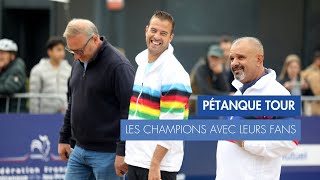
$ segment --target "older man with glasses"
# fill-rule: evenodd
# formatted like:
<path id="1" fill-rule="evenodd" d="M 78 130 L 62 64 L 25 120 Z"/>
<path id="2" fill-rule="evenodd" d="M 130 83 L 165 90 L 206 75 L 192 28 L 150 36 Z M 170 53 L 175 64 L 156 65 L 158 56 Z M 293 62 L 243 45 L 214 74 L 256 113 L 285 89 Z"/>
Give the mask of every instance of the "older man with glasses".
<path id="1" fill-rule="evenodd" d="M 63 160 L 68 161 L 66 177 L 65 180 L 76 179 L 92 179 L 107 180 L 120 179 L 117 175 L 124 175 L 127 171 L 127 166 L 124 162 L 124 143 L 120 142 L 119 136 L 120 132 L 120 119 L 127 119 L 129 104 L 134 78 L 134 71 L 132 66 L 128 60 L 103 37 L 99 36 L 96 26 L 88 20 L 82 19 L 73 19 L 68 24 L 63 36 L 66 38 L 67 44 L 66 50 L 73 54 L 75 61 L 73 64 L 70 80 L 70 98 L 68 108 L 64 119 L 64 123 L 60 131 L 60 136 L 58 150 L 60 156 Z M 72 136 L 76 141 L 76 147 L 72 150 L 70 146 L 70 139 Z"/>

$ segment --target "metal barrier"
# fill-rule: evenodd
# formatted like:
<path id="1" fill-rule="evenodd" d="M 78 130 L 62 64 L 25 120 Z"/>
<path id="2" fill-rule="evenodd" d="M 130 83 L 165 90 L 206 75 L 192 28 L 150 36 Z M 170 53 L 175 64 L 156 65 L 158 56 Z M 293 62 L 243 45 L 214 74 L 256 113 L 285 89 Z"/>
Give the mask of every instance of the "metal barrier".
<path id="1" fill-rule="evenodd" d="M 38 98 L 43 99 L 41 98 L 54 99 L 59 99 L 61 98 L 61 94 L 52 94 L 34 93 L 18 93 L 10 96 L 0 95 L 0 99 L 6 99 L 6 108 L 5 113 L 9 113 L 10 103 L 10 99 L 18 99 L 16 112 L 19 113 L 20 113 L 21 103 L 21 99 L 25 99 Z M 320 102 L 320 96 L 301 96 L 301 101 L 302 103 L 309 102 L 316 102 L 314 101 Z M 190 101 L 194 101 L 195 105 L 195 112 L 197 112 L 197 103 L 196 103 L 198 95 L 191 95 L 190 100 Z M 306 114 L 304 110 L 302 113 L 302 115 L 306 115 L 310 116 L 312 114 Z M 312 109 L 312 106 L 311 107 Z"/>
<path id="2" fill-rule="evenodd" d="M 7 114 L 9 113 L 10 103 L 10 99 L 17 99 L 17 104 L 16 113 L 20 113 L 21 105 L 21 99 L 29 99 L 36 98 L 43 99 L 41 98 L 50 99 L 61 99 L 61 94 L 53 94 L 35 93 L 18 93 L 9 96 L 5 95 L 0 95 L 0 99 L 6 99 L 5 113 Z"/>

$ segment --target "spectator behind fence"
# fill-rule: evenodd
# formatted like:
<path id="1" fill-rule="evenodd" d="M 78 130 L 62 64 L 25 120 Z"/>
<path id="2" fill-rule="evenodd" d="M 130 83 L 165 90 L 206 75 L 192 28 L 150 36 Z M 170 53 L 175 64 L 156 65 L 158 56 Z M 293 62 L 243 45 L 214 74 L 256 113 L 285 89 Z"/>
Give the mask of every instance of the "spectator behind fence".
<path id="1" fill-rule="evenodd" d="M 223 52 L 224 69 L 230 88 L 230 93 L 234 93 L 236 92 L 236 88 L 234 88 L 231 84 L 234 79 L 234 76 L 232 72 L 231 73 L 230 64 L 229 55 L 231 46 L 232 44 L 232 38 L 229 36 L 222 36 L 220 39 L 219 45 Z"/>
<path id="2" fill-rule="evenodd" d="M 314 55 L 313 62 L 312 64 L 303 71 L 302 70 L 301 76 L 308 82 L 313 95 L 318 96 L 320 96 L 320 51 L 316 51 Z M 315 101 L 313 102 L 306 102 L 305 105 L 306 110 L 305 108 L 306 115 L 320 115 L 320 101 Z"/>
<path id="3" fill-rule="evenodd" d="M 205 63 L 198 65 L 197 70 L 196 68 L 193 74 L 192 72 L 191 79 L 192 86 L 193 92 L 194 94 L 219 95 L 228 95 L 230 87 L 226 76 L 224 72 L 223 63 L 223 52 L 221 48 L 217 45 L 213 45 L 209 47 L 208 51 L 207 56 L 204 61 L 205 61 Z"/>
<path id="4" fill-rule="evenodd" d="M 217 45 L 213 45 L 208 48 L 207 57 L 200 59 L 194 66 L 191 73 L 191 84 L 192 90 L 194 95 L 229 95 L 230 86 L 225 73 L 223 66 L 223 52 L 221 48 Z M 196 101 L 192 100 L 189 105 L 189 111 L 191 114 L 196 113 Z"/>
<path id="5" fill-rule="evenodd" d="M 290 91 L 291 95 L 305 95 L 308 91 L 309 87 L 307 82 L 302 78 L 300 76 L 301 66 L 301 62 L 300 57 L 294 54 L 289 54 L 286 58 L 280 75 L 278 80 L 286 89 Z"/>
<path id="6" fill-rule="evenodd" d="M 65 43 L 63 39 L 59 37 L 51 37 L 48 41 L 46 46 L 47 52 L 48 57 L 41 59 L 39 63 L 32 68 L 30 78 L 30 93 L 39 93 L 58 96 L 58 98 L 30 98 L 30 113 L 64 113 L 67 107 L 67 89 L 68 91 L 67 83 L 70 76 L 71 71 L 71 67 L 65 59 Z"/>
<path id="7" fill-rule="evenodd" d="M 26 91 L 25 85 L 26 79 L 25 64 L 23 60 L 17 56 L 18 48 L 17 44 L 13 41 L 8 39 L 1 39 L 0 42 L 0 95 L 4 96 L 8 95 L 9 96 L 16 93 L 22 93 Z M 6 108 L 7 102 L 5 98 L 0 98 L 0 112 L 6 112 L 7 110 L 10 112 L 17 112 L 20 108 L 20 111 L 25 111 L 25 100 L 21 101 L 20 105 L 18 104 L 17 99 L 13 99 L 11 98 L 8 105 L 9 105 L 8 109 Z"/>

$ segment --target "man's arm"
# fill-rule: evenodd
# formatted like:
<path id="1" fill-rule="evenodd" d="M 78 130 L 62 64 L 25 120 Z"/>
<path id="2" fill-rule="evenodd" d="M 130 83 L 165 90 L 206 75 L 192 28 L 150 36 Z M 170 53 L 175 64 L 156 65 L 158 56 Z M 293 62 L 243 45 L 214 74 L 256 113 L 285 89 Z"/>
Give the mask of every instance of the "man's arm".
<path id="1" fill-rule="evenodd" d="M 245 150 L 253 154 L 260 156 L 271 158 L 275 158 L 283 156 L 287 154 L 296 148 L 298 143 L 297 141 L 235 141 L 236 145 L 237 144 Z"/>
<path id="2" fill-rule="evenodd" d="M 72 75 L 72 71 L 71 73 L 71 76 L 69 77 L 68 84 L 68 94 L 67 92 L 68 100 L 68 107 L 66 111 L 66 113 L 64 117 L 64 121 L 63 125 L 60 130 L 60 135 L 58 148 L 58 152 L 62 160 L 67 161 L 68 159 L 68 157 L 71 153 L 71 148 L 70 144 L 71 138 L 71 116 L 72 98 L 72 92 L 70 84 L 70 80 Z"/>
<path id="3" fill-rule="evenodd" d="M 68 108 L 65 115 L 63 125 L 60 130 L 60 135 L 58 148 L 58 152 L 62 160 L 67 161 L 69 156 L 71 153 L 70 138 L 71 140 L 71 122 L 70 124 L 71 118 L 71 101 L 72 99 L 71 96 L 68 104 Z"/>
<path id="4" fill-rule="evenodd" d="M 115 68 L 115 80 L 114 78 L 115 86 L 115 94 L 117 98 L 119 103 L 120 113 L 121 119 L 127 119 L 129 110 L 130 99 L 132 95 L 132 89 L 134 81 L 134 72 L 133 67 L 127 64 L 122 64 Z M 121 142 L 119 137 L 117 145 L 117 155 L 124 156 L 125 154 L 125 142 Z"/>
<path id="5" fill-rule="evenodd" d="M 64 117 L 64 121 L 63 125 L 60 130 L 60 136 L 59 143 L 63 143 L 68 144 L 70 143 L 71 133 L 71 122 L 70 124 L 71 118 L 71 105 L 72 97 L 70 97 L 70 99 L 68 103 L 68 108 Z"/>
<path id="6" fill-rule="evenodd" d="M 151 163 L 149 171 L 149 175 L 148 179 L 151 180 L 157 180 L 161 179 L 160 166 L 162 160 L 168 151 L 169 150 L 159 145 L 157 145 L 152 158 L 151 161 Z"/>
<path id="7" fill-rule="evenodd" d="M 119 102 L 119 106 L 121 115 L 121 119 L 127 119 L 129 110 L 130 99 L 132 95 L 132 89 L 134 81 L 134 72 L 133 67 L 127 64 L 122 64 L 115 68 L 115 80 L 114 78 L 115 86 L 115 94 Z M 124 161 L 125 151 L 125 141 L 120 141 L 120 136 L 117 142 L 116 157 L 114 165 L 116 170 L 117 175 L 122 176 L 128 171 L 127 166 Z"/>

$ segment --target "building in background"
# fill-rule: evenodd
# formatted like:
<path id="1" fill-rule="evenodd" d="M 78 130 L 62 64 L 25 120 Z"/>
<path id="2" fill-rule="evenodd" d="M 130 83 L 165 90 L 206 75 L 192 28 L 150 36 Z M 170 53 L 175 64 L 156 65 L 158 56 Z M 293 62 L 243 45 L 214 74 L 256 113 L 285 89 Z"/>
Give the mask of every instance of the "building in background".
<path id="1" fill-rule="evenodd" d="M 137 53 L 144 49 L 144 33 L 138 27 L 144 27 L 148 22 L 148 15 L 158 8 L 172 13 L 177 23 L 175 38 L 173 42 L 175 49 L 175 54 L 189 73 L 198 57 L 205 53 L 209 44 L 217 43 L 221 35 L 230 35 L 234 37 L 245 36 L 255 36 L 259 38 L 268 50 L 266 54 L 267 61 L 266 66 L 274 68 L 279 74 L 283 59 L 287 54 L 295 53 L 301 56 L 303 68 L 312 62 L 312 52 L 320 46 L 320 1 L 314 0 L 299 0 L 293 1 L 287 0 L 275 1 L 263 0 L 259 1 L 253 0 L 228 0 L 222 1 L 204 0 L 200 1 L 190 0 L 152 0 L 124 0 L 120 10 L 108 10 L 108 0 L 70 0 L 70 4 L 62 3 L 69 0 L 0 0 L 0 37 L 13 39 L 21 47 L 20 56 L 26 60 L 27 72 L 29 73 L 31 69 L 46 52 L 43 46 L 50 35 L 61 35 L 65 26 L 70 18 L 78 17 L 90 19 L 100 28 L 100 34 L 105 35 L 110 42 L 116 46 L 124 49 L 129 60 L 134 64 L 134 58 Z"/>

